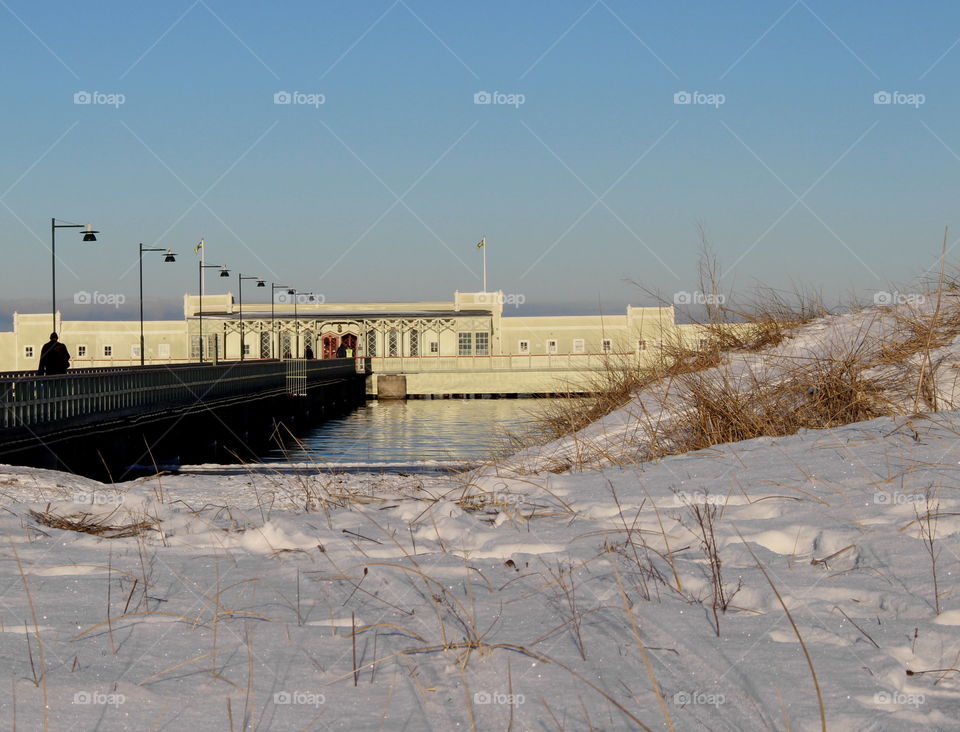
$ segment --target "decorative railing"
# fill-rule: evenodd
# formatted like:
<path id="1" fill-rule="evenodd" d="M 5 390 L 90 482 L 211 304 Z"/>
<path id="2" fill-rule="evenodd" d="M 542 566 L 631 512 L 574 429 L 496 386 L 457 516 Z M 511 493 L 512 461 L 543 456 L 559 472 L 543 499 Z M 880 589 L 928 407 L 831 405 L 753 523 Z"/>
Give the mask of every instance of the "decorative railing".
<path id="1" fill-rule="evenodd" d="M 362 359 L 221 362 L 217 364 L 190 364 L 125 368 L 81 369 L 55 376 L 39 376 L 33 372 L 0 372 L 0 429 L 46 425 L 85 417 L 94 418 L 186 407 L 195 404 L 260 395 L 293 393 L 301 394 L 315 383 L 354 376 L 367 371 L 369 365 Z M 290 372 L 297 371 L 296 391 L 291 392 Z"/>

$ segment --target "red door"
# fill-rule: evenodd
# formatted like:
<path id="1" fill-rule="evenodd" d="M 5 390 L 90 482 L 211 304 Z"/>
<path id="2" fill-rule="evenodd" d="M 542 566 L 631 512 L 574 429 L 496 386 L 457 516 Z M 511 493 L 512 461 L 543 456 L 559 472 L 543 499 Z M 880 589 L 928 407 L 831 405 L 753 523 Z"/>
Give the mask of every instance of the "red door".
<path id="1" fill-rule="evenodd" d="M 357 357 L 356 347 L 357 341 L 357 336 L 351 333 L 347 333 L 342 336 L 340 340 L 342 345 L 344 345 L 347 349 L 347 356 L 352 357 Z"/>
<path id="2" fill-rule="evenodd" d="M 336 357 L 336 352 L 338 345 L 338 337 L 333 334 L 324 334 L 322 338 L 322 359 L 331 359 Z"/>

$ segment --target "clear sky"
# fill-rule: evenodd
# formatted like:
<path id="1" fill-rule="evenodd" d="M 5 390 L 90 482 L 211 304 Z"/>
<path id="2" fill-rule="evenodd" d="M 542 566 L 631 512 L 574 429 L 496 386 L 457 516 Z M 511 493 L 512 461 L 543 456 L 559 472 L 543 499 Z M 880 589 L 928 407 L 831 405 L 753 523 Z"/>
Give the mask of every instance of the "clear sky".
<path id="1" fill-rule="evenodd" d="M 482 259 L 475 243 L 486 236 L 490 286 L 524 298 L 531 311 L 614 311 L 651 301 L 632 281 L 667 294 L 695 289 L 699 223 L 721 261 L 725 284 L 786 286 L 799 281 L 820 288 L 828 300 L 853 290 L 867 293 L 912 279 L 935 261 L 946 224 L 958 235 L 960 7 L 956 2 L 765 0 L 757 2 L 582 0 L 471 3 L 434 0 L 277 1 L 175 0 L 157 3 L 0 0 L 0 138 L 0 239 L 3 249 L 0 313 L 49 311 L 49 219 L 93 223 L 103 233 L 89 246 L 72 230 L 58 230 L 58 306 L 75 318 L 94 312 L 72 303 L 75 291 L 125 295 L 125 304 L 99 313 L 135 316 L 137 243 L 172 248 L 181 255 L 178 264 L 144 263 L 148 315 L 179 314 L 184 292 L 197 290 L 196 241 L 206 239 L 208 261 L 323 295 L 330 301 L 448 299 L 454 290 L 480 290 Z M 210 292 L 237 290 L 234 279 L 208 278 Z"/>

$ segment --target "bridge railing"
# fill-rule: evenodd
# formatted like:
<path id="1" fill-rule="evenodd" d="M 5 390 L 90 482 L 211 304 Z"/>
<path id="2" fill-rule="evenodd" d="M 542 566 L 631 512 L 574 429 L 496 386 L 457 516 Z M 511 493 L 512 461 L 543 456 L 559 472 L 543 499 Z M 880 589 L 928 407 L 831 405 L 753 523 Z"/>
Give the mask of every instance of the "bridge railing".
<path id="1" fill-rule="evenodd" d="M 71 371 L 64 375 L 50 376 L 0 374 L 0 430 L 62 422 L 80 417 L 156 411 L 223 399 L 267 393 L 288 394 L 290 361 L 258 361 L 183 365 Z M 355 375 L 359 367 L 353 359 L 297 361 L 297 372 L 302 376 L 299 393 L 313 383 Z"/>

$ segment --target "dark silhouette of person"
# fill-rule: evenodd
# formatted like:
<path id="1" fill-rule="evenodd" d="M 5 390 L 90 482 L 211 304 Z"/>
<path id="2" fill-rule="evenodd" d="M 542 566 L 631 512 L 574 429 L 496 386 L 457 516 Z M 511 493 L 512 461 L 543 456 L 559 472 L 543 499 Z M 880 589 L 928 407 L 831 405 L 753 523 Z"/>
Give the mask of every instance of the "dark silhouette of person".
<path id="1" fill-rule="evenodd" d="M 314 353 L 312 347 L 308 345 L 304 351 L 304 359 L 314 359 Z"/>
<path id="2" fill-rule="evenodd" d="M 39 362 L 39 375 L 56 375 L 65 374 L 69 367 L 70 355 L 65 345 L 59 341 L 57 332 L 50 333 L 50 340 L 42 347 Z"/>
<path id="3" fill-rule="evenodd" d="M 347 358 L 347 345 L 345 342 L 341 342 L 336 352 L 336 358 Z"/>

